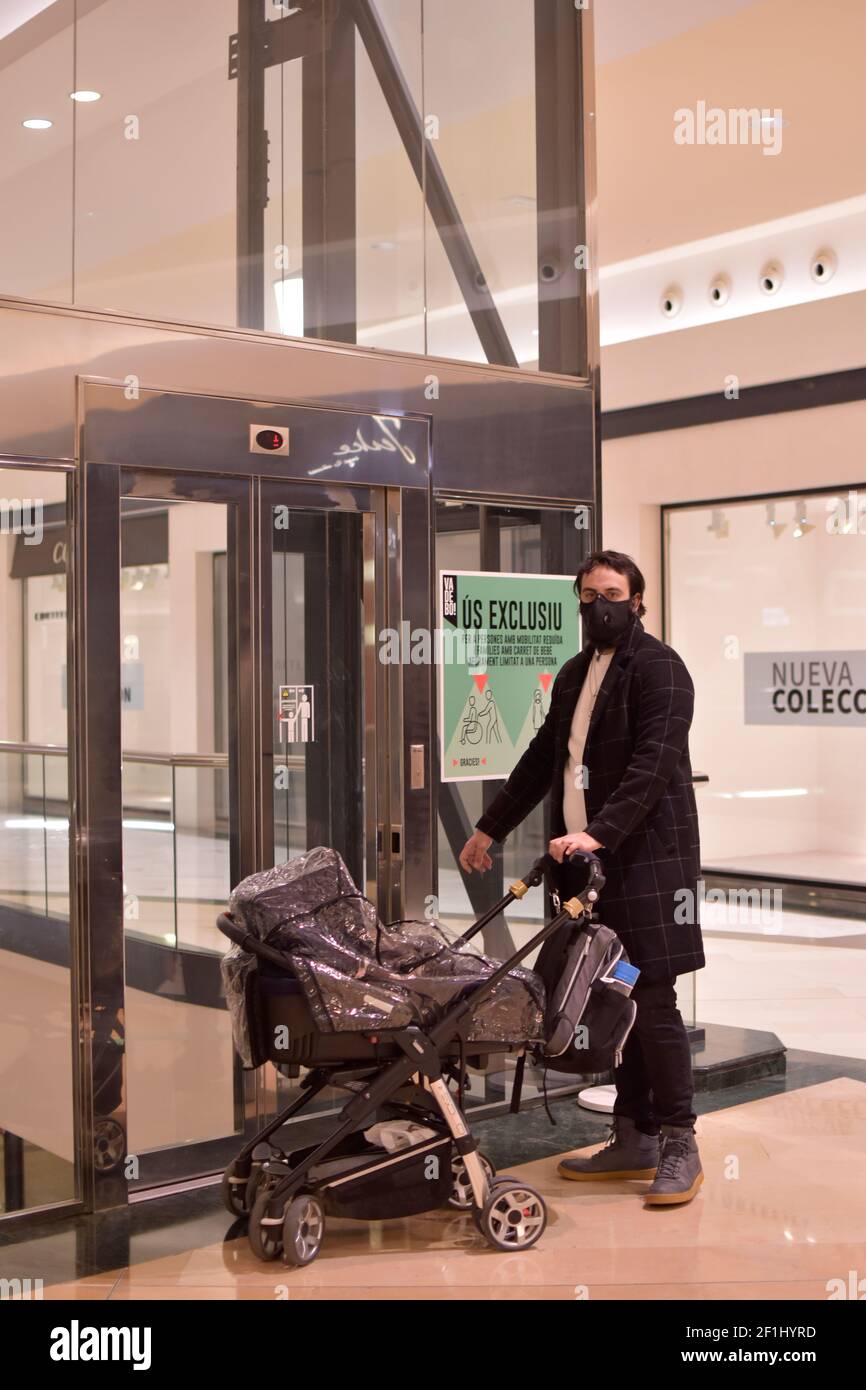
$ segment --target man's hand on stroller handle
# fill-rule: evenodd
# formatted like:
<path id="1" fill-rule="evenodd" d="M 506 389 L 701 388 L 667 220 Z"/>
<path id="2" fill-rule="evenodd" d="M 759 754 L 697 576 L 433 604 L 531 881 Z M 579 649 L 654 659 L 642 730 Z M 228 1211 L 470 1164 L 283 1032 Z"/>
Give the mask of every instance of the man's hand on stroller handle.
<path id="1" fill-rule="evenodd" d="M 577 851 L 584 853 L 592 853 L 604 847 L 596 840 L 584 832 L 566 834 L 550 841 L 549 846 L 549 853 L 558 863 L 562 863 L 565 859 Z"/>
<path id="2" fill-rule="evenodd" d="M 476 829 L 467 841 L 459 857 L 459 862 L 464 872 L 470 873 L 474 870 L 484 873 L 493 867 L 493 862 L 487 851 L 492 843 L 492 838 Z"/>

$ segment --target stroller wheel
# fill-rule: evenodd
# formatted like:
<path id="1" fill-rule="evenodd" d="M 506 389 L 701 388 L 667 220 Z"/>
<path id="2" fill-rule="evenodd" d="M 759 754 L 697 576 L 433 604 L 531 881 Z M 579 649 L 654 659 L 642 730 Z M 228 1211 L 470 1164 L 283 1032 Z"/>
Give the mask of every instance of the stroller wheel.
<path id="1" fill-rule="evenodd" d="M 487 1203 L 478 1218 L 478 1226 L 488 1243 L 497 1249 L 509 1251 L 529 1248 L 537 1242 L 546 1227 L 547 1211 L 543 1198 L 535 1189 L 517 1180 L 495 1184 Z"/>
<path id="2" fill-rule="evenodd" d="M 283 1259 L 286 1264 L 298 1267 L 309 1265 L 319 1253 L 324 1233 L 324 1209 L 319 1199 L 311 1193 L 302 1193 L 291 1201 L 286 1212 L 283 1225 Z"/>
<path id="3" fill-rule="evenodd" d="M 267 1262 L 275 1261 L 282 1252 L 282 1224 L 263 1225 L 262 1220 L 267 1217 L 268 1191 L 267 1188 L 260 1190 L 250 1214 L 248 1233 L 249 1244 L 254 1254 L 260 1259 Z"/>
<path id="4" fill-rule="evenodd" d="M 110 1119 L 99 1119 L 96 1124 L 94 1132 L 94 1161 L 96 1170 L 102 1173 L 110 1172 L 117 1168 L 123 1160 L 125 1145 L 124 1129 L 115 1121 Z"/>
<path id="5" fill-rule="evenodd" d="M 223 1203 L 230 1214 L 236 1217 L 241 1217 L 247 1214 L 250 1209 L 247 1199 L 251 1178 L 239 1178 L 236 1159 L 227 1168 L 224 1173 L 221 1186 L 221 1192 Z"/>
<path id="6" fill-rule="evenodd" d="M 492 1177 L 489 1184 L 490 1188 L 489 1196 L 492 1196 L 494 1189 L 500 1186 L 515 1186 L 520 1185 L 520 1180 L 512 1175 L 500 1174 Z M 481 1230 L 481 1220 L 483 1213 L 483 1209 L 476 1208 L 473 1204 L 472 1209 L 473 1217 L 476 1225 Z"/>
<path id="7" fill-rule="evenodd" d="M 473 1197 L 471 1185 L 463 1157 L 456 1153 L 452 1159 L 452 1192 L 448 1199 L 448 1206 L 460 1210 L 470 1210 L 473 1205 Z M 491 1185 L 495 1177 L 495 1168 L 489 1159 L 479 1151 L 478 1155 L 488 1181 Z"/>

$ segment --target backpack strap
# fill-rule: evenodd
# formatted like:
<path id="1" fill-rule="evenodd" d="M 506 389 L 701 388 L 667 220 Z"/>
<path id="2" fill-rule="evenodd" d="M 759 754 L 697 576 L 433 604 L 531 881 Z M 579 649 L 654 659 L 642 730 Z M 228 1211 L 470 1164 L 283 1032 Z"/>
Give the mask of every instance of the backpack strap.
<path id="1" fill-rule="evenodd" d="M 524 1048 L 518 1056 L 515 1069 L 510 1108 L 510 1112 L 514 1114 L 519 1113 L 521 1100 L 526 1060 L 526 1052 Z"/>

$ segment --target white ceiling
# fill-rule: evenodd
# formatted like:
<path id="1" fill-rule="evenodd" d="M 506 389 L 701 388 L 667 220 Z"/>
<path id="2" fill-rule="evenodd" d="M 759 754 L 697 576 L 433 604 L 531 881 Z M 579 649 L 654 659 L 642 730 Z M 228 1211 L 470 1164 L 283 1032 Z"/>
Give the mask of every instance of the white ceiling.
<path id="1" fill-rule="evenodd" d="M 610 62 L 729 16 L 753 4 L 757 0 L 592 0 L 594 13 L 596 57 L 598 65 Z"/>
<path id="2" fill-rule="evenodd" d="M 50 6 L 54 0 L 2 0 L 0 7 L 0 39 L 4 38 L 14 30 Z"/>

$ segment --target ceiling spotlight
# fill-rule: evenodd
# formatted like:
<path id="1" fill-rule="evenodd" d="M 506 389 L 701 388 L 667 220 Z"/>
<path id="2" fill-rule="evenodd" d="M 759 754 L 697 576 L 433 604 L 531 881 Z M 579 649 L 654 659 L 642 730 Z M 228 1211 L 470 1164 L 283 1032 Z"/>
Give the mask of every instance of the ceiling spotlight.
<path id="1" fill-rule="evenodd" d="M 827 283 L 835 274 L 837 267 L 837 256 L 831 249 L 824 249 L 816 254 L 813 258 L 810 267 L 810 273 L 813 280 L 819 284 Z"/>
<path id="2" fill-rule="evenodd" d="M 713 509 L 711 515 L 711 521 L 707 529 L 711 533 L 715 535 L 717 539 L 726 539 L 729 534 L 729 522 L 722 511 L 718 509 Z"/>
<path id="3" fill-rule="evenodd" d="M 813 524 L 808 523 L 806 503 L 804 499 L 798 499 L 795 505 L 795 524 L 792 534 L 794 538 L 800 538 L 807 534 L 815 529 Z"/>
<path id="4" fill-rule="evenodd" d="M 54 125 L 51 120 L 44 118 L 28 118 L 21 122 L 24 128 L 35 130 L 45 130 L 50 128 Z"/>
<path id="5" fill-rule="evenodd" d="M 75 91 L 70 94 L 70 99 L 83 103 L 91 103 L 101 99 L 101 93 L 91 90 L 84 89 Z"/>
<path id="6" fill-rule="evenodd" d="M 779 262 L 771 261 L 762 270 L 759 283 L 762 292 L 769 296 L 776 294 L 780 289 L 784 279 L 784 268 Z"/>
<path id="7" fill-rule="evenodd" d="M 666 289 L 661 298 L 660 305 L 660 309 L 663 315 L 667 318 L 675 317 L 679 312 L 682 306 L 683 298 L 682 290 L 676 285 L 671 285 Z"/>
<path id="8" fill-rule="evenodd" d="M 778 539 L 785 528 L 786 523 L 777 521 L 775 515 L 775 503 L 768 503 L 766 506 L 766 524 L 771 528 L 774 539 Z"/>
<path id="9" fill-rule="evenodd" d="M 709 295 L 710 301 L 715 307 L 720 307 L 726 303 L 730 295 L 731 289 L 731 283 L 728 276 L 721 274 L 716 277 L 711 283 L 709 290 Z"/>

